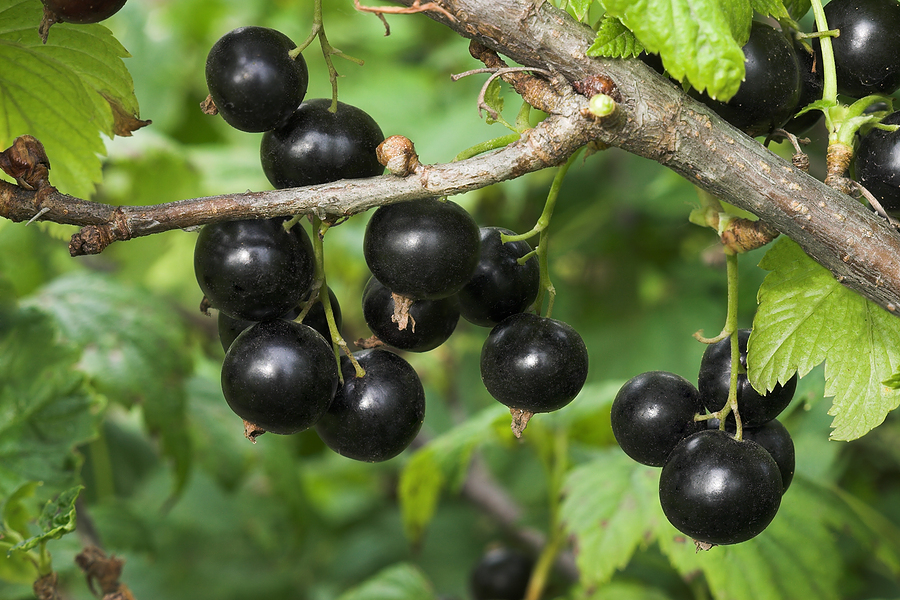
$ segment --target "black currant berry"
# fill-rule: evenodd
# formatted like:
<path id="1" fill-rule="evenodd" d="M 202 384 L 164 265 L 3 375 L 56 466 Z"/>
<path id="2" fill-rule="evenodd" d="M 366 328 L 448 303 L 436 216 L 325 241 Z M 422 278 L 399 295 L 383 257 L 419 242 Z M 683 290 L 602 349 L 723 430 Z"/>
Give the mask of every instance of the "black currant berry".
<path id="1" fill-rule="evenodd" d="M 782 480 L 783 490 L 787 490 L 793 478 L 795 467 L 795 451 L 793 441 L 786 427 L 776 418 L 758 427 L 743 428 L 742 432 L 743 438 L 757 443 L 765 449 L 772 456 L 779 468 Z M 709 419 L 707 423 L 709 429 L 719 429 L 719 419 Z M 736 429 L 734 423 L 726 423 L 726 430 L 734 436 Z"/>
<path id="2" fill-rule="evenodd" d="M 707 347 L 701 360 L 698 382 L 698 388 L 705 407 L 712 413 L 721 410 L 727 402 L 731 375 L 731 338 L 729 337 Z M 752 388 L 745 372 L 738 375 L 737 402 L 743 426 L 756 427 L 778 416 L 790 402 L 796 389 L 797 379 L 795 374 L 785 385 L 776 384 L 775 388 L 766 394 L 761 394 Z M 738 334 L 741 367 L 746 372 L 747 360 L 747 345 L 750 334 L 750 329 L 741 329 Z M 733 423 L 733 415 L 729 415 L 728 420 Z"/>
<path id="3" fill-rule="evenodd" d="M 402 316 L 391 291 L 373 277 L 368 281 L 363 293 L 362 301 L 364 318 L 368 326 L 379 340 L 398 349 L 415 352 L 424 352 L 434 349 L 446 341 L 454 331 L 459 320 L 459 304 L 455 295 L 437 300 L 416 300 L 408 307 L 408 320 L 403 328 L 400 328 Z"/>
<path id="4" fill-rule="evenodd" d="M 533 255 L 521 265 L 518 260 L 533 251 L 527 241 L 502 243 L 501 234 L 515 235 L 510 230 L 494 227 L 482 227 L 480 231 L 481 247 L 479 260 L 470 279 L 458 293 L 461 316 L 473 323 L 481 326 L 492 327 L 507 317 L 526 310 L 536 299 L 540 282 L 540 270 L 537 257 Z"/>
<path id="5" fill-rule="evenodd" d="M 695 421 L 694 416 L 703 410 L 699 393 L 694 385 L 679 375 L 662 371 L 653 371 L 641 374 L 626 382 L 616 395 L 611 408 L 611 424 L 614 435 L 621 448 L 629 457 L 642 464 L 661 467 L 675 446 L 688 435 L 705 428 L 702 422 Z"/>
<path id="6" fill-rule="evenodd" d="M 480 242 L 479 228 L 471 216 L 460 206 L 448 200 L 444 201 L 433 198 L 427 198 L 378 207 L 367 224 L 363 245 L 364 257 L 373 275 L 383 284 L 394 292 L 416 299 L 439 299 L 455 294 L 469 281 L 479 260 Z"/>
<path id="7" fill-rule="evenodd" d="M 825 6 L 824 10 L 829 29 L 840 29 L 840 35 L 831 39 L 834 56 L 838 92 L 856 98 L 874 94 L 890 95 L 900 87 L 900 4 L 895 0 L 833 0 Z"/>
<path id="8" fill-rule="evenodd" d="M 314 261 L 311 241 L 302 226 L 296 224 L 288 231 L 283 228 L 284 218 L 234 221 L 210 224 L 203 227 L 198 236 L 194 254 L 195 273 L 199 286 L 213 306 L 235 318 L 256 321 L 278 318 L 293 309 L 310 288 L 314 273 Z"/>
<path id="9" fill-rule="evenodd" d="M 490 550 L 482 556 L 472 570 L 470 577 L 470 587 L 473 600 L 520 600 L 524 598 L 534 565 L 531 558 L 522 553 L 507 547 L 498 547 Z"/>
<path id="10" fill-rule="evenodd" d="M 422 426 L 425 412 L 425 394 L 418 375 L 408 362 L 394 353 L 380 349 L 369 349 L 353 354 L 366 374 L 357 378 L 354 366 L 346 356 L 341 356 L 341 366 L 344 382 L 339 388 L 328 410 L 315 426 L 317 434 L 329 448 L 346 457 L 365 462 L 381 462 L 397 456 L 412 443 Z"/>
<path id="11" fill-rule="evenodd" d="M 337 363 L 330 344 L 317 332 L 310 327 L 295 322 L 277 319 L 258 323 L 241 333 L 231 345 L 224 358 L 221 377 L 223 393 L 231 409 L 244 420 L 259 429 L 279 434 L 295 433 L 313 426 L 325 413 L 333 399 L 338 383 Z"/>
<path id="12" fill-rule="evenodd" d="M 54 17 L 54 22 L 64 22 L 78 24 L 84 24 L 97 23 L 110 17 L 121 9 L 127 0 L 41 0 L 48 12 Z"/>
<path id="13" fill-rule="evenodd" d="M 241 319 L 236 319 L 220 311 L 217 318 L 218 334 L 223 350 L 227 351 L 234 339 L 247 328 L 253 325 L 257 322 Z M 317 301 L 304 318 L 303 323 L 311 327 L 321 334 L 327 340 L 331 339 L 323 304 Z M 333 291 L 329 288 L 329 295 L 336 325 L 339 331 L 342 326 L 342 315 L 339 303 Z M 279 318 L 293 322 L 302 311 L 306 298 L 302 302 Z"/>
<path id="14" fill-rule="evenodd" d="M 675 528 L 697 541 L 720 545 L 740 543 L 756 536 L 768 526 L 779 508 L 783 490 L 782 477 L 776 462 L 769 453 L 758 444 L 749 440 L 737 441 L 728 433 L 716 429 L 700 431 L 681 441 L 671 453 L 660 474 L 659 497 L 665 515 Z"/>
<path id="15" fill-rule="evenodd" d="M 205 73 L 208 89 L 219 113 L 233 128 L 249 132 L 265 132 L 285 124 L 303 100 L 307 90 L 308 74 L 306 63 L 301 54 L 292 59 L 289 53 L 297 47 L 285 34 L 269 28 L 252 26 L 238 28 L 222 36 L 212 47 L 207 57 Z"/>
<path id="16" fill-rule="evenodd" d="M 376 148 L 385 139 L 381 129 L 372 117 L 357 107 L 339 102 L 335 113 L 329 111 L 331 99 L 312 99 L 303 103 L 283 126 L 265 133 L 262 137 L 260 152 L 262 168 L 270 183 L 277 189 L 315 185 L 344 179 L 365 178 L 383 174 L 384 168 L 377 159 Z"/>
<path id="17" fill-rule="evenodd" d="M 891 132 L 873 128 L 867 135 L 862 138 L 855 156 L 855 173 L 857 181 L 873 194 L 885 210 L 890 213 L 900 213 L 900 130 Z M 887 125 L 900 125 L 900 112 L 895 112 L 885 117 L 881 122 Z"/>
<path id="18" fill-rule="evenodd" d="M 737 93 L 726 103 L 713 100 L 704 93 L 696 96 L 732 125 L 751 136 L 764 135 L 781 126 L 790 119 L 797 107 L 800 90 L 800 70 L 794 50 L 783 34 L 768 25 L 758 22 L 753 22 L 749 39 L 742 48 L 745 58 L 745 77 Z"/>
<path id="19" fill-rule="evenodd" d="M 570 326 L 564 322 L 528 313 L 518 313 L 507 318 L 492 329 L 482 348 L 480 363 L 482 379 L 489 393 L 497 400 L 508 407 L 536 413 L 556 411 L 571 402 L 582 388 L 588 373 L 588 353 L 581 336 Z"/>

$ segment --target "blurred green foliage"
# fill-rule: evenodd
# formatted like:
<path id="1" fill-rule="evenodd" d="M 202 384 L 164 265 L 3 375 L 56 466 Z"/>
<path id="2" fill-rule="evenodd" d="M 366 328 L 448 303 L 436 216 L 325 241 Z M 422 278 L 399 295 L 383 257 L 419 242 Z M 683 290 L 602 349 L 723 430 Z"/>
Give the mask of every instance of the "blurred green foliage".
<path id="1" fill-rule="evenodd" d="M 127 560 L 123 578 L 137 598 L 198 599 L 468 598 L 468 571 L 490 544 L 519 544 L 510 528 L 480 510 L 461 493 L 468 457 L 476 456 L 497 483 L 522 509 L 515 526 L 547 532 L 557 508 L 552 468 L 560 438 L 566 439 L 567 491 L 601 502 L 578 473 L 624 488 L 641 468 L 621 463 L 609 426 L 608 405 L 622 381 L 644 370 L 669 370 L 695 380 L 703 348 L 690 334 L 719 332 L 725 317 L 725 265 L 714 233 L 687 223 L 697 195 L 688 183 L 655 163 L 613 150 L 588 155 L 569 170 L 551 227 L 550 270 L 558 293 L 553 316 L 571 323 L 584 337 L 592 361 L 588 383 L 580 398 L 557 415 L 538 415 L 518 442 L 479 380 L 478 355 L 487 330 L 462 322 L 448 344 L 425 355 L 406 355 L 421 376 L 429 403 L 421 440 L 434 443 L 377 466 L 353 462 L 329 452 L 311 431 L 288 437 L 267 435 L 251 446 L 222 397 L 218 376 L 222 355 L 213 319 L 202 315 L 191 262 L 195 232 L 177 231 L 115 244 L 99 256 L 70 259 L 65 244 L 73 228 L 0 222 L 0 380 L 1 451 L 33 449 L 44 432 L 8 426 L 29 417 L 24 399 L 56 394 L 83 408 L 62 432 L 53 419 L 46 422 L 56 437 L 31 472 L 8 474 L 0 462 L 0 489 L 7 498 L 21 484 L 41 478 L 45 486 L 23 488 L 16 515 L 38 514 L 48 499 L 78 480 L 86 486 L 78 502 L 78 532 L 48 544 L 68 599 L 92 597 L 71 560 L 83 543 L 96 542 Z M 203 71 L 206 52 L 219 36 L 240 25 L 275 26 L 298 42 L 308 35 L 313 10 L 310 0 L 155 0 L 130 3 L 106 24 L 133 56 L 125 60 L 148 128 L 108 142 L 97 200 L 114 204 L 150 204 L 226 192 L 269 189 L 258 163 L 259 136 L 235 131 L 198 109 L 206 95 Z M 822 372 L 816 369 L 804 379 L 785 419 L 796 444 L 798 493 L 777 538 L 803 546 L 791 524 L 810 527 L 828 570 L 827 598 L 900 598 L 894 549 L 878 538 L 900 528 L 900 422 L 890 414 L 883 425 L 854 444 L 831 443 Z M 325 27 L 332 45 L 366 62 L 363 66 L 338 59 L 340 100 L 364 108 L 387 133 L 410 136 L 424 162 L 446 162 L 468 147 L 508 132 L 479 120 L 474 102 L 483 80 L 471 77 L 452 83 L 449 75 L 476 67 L 465 41 L 422 15 L 389 17 L 391 36 L 375 16 L 354 12 L 350 0 L 332 0 L 325 5 Z M 573 587 L 562 572 L 553 573 L 546 597 L 663 599 L 731 597 L 719 571 L 701 566 L 708 555 L 715 566 L 733 554 L 690 555 L 638 535 L 600 570 Z M 329 231 L 325 241 L 328 279 L 342 305 L 346 340 L 369 337 L 358 302 L 368 274 L 361 250 L 365 214 Z M 554 172 L 546 170 L 456 199 L 480 222 L 526 232 L 540 213 Z M 759 251 L 740 257 L 740 326 L 751 326 L 762 277 Z M 32 598 L 24 563 L 0 560 L 0 600 Z M 315 44 L 305 52 L 310 70 L 310 98 L 331 94 L 325 65 Z M 800 590 L 817 571 L 784 588 L 773 578 L 759 589 Z M 519 101 L 504 87 L 507 120 L 514 121 Z M 763 561 L 759 577 L 790 577 Z M 568 523 L 569 532 L 587 536 L 590 522 Z M 625 520 L 633 535 L 644 524 Z"/>

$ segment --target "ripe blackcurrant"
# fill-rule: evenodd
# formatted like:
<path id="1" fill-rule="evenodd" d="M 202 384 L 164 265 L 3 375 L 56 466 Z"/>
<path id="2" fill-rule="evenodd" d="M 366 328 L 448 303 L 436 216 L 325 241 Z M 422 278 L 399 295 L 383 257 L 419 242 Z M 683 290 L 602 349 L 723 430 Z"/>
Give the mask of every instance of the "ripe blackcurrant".
<path id="1" fill-rule="evenodd" d="M 304 324 L 278 319 L 258 323 L 241 333 L 231 345 L 224 358 L 221 377 L 223 393 L 231 409 L 244 420 L 262 430 L 280 434 L 296 433 L 312 426 L 322 417 L 332 401 L 339 381 L 335 357 L 330 344 L 316 331 Z"/>
<path id="2" fill-rule="evenodd" d="M 458 205 L 450 201 L 429 198 L 382 206 L 375 211 L 368 222 L 363 243 L 365 260 L 374 276 L 383 284 L 394 292 L 416 299 L 439 299 L 455 294 L 469 281 L 479 260 L 480 244 L 479 228 L 471 216 Z"/>
<path id="3" fill-rule="evenodd" d="M 482 556 L 472 570 L 470 577 L 470 587 L 473 600 L 521 600 L 525 595 L 534 565 L 532 559 L 521 552 L 505 547 L 498 547 L 490 550 Z"/>
<path id="4" fill-rule="evenodd" d="M 766 394 L 761 394 L 752 388 L 745 372 L 738 375 L 738 386 L 737 393 L 738 409 L 744 426 L 756 427 L 778 416 L 790 402 L 796 389 L 797 381 L 796 374 L 783 385 L 777 383 L 774 389 Z M 731 338 L 729 337 L 707 347 L 701 360 L 698 385 L 702 401 L 709 411 L 714 412 L 722 409 L 727 401 L 730 386 L 731 370 Z M 747 345 L 750 334 L 750 329 L 742 329 L 738 333 L 741 366 L 746 372 L 747 360 Z M 728 416 L 729 421 L 733 421 L 733 415 Z"/>
<path id="5" fill-rule="evenodd" d="M 660 474 L 659 489 L 660 503 L 667 518 L 678 530 L 698 541 L 714 544 L 734 544 L 748 540 L 762 532 L 774 518 L 780 505 L 783 490 L 782 477 L 777 464 L 770 454 L 757 443 L 748 440 L 738 441 L 726 432 L 715 429 L 700 431 L 681 441 L 671 453 Z"/>
<path id="6" fill-rule="evenodd" d="M 520 265 L 518 260 L 533 251 L 527 241 L 501 242 L 501 234 L 515 235 L 510 230 L 494 227 L 482 227 L 480 231 L 481 247 L 479 260 L 470 279 L 458 293 L 461 316 L 475 324 L 491 328 L 507 317 L 526 310 L 536 299 L 540 283 L 540 270 L 537 257 L 533 256 Z"/>
<path id="7" fill-rule="evenodd" d="M 588 373 L 588 353 L 581 336 L 570 326 L 564 322 L 530 313 L 518 313 L 507 318 L 492 329 L 482 348 L 480 363 L 482 380 L 490 394 L 497 400 L 508 407 L 536 413 L 555 411 L 571 402 L 582 388 Z"/>
<path id="8" fill-rule="evenodd" d="M 194 261 L 195 274 L 200 288 L 213 306 L 235 318 L 257 321 L 279 318 L 293 308 L 307 292 L 313 280 L 314 266 L 312 244 L 302 226 L 296 224 L 289 230 L 283 229 L 284 219 L 233 221 L 209 224 L 201 229 L 195 248 Z"/>
<path id="9" fill-rule="evenodd" d="M 826 5 L 824 10 L 829 28 L 840 30 L 840 35 L 831 38 L 839 93 L 858 98 L 874 94 L 890 95 L 900 87 L 900 4 L 895 0 L 833 0 Z"/>
<path id="10" fill-rule="evenodd" d="M 385 137 L 375 120 L 364 111 L 354 106 L 338 102 L 336 112 L 330 112 L 331 99 L 313 99 L 302 103 L 284 125 L 262 135 L 260 157 L 263 170 L 271 184 L 278 189 L 314 185 L 345 179 L 372 177 L 384 173 L 384 167 L 378 162 L 376 150 Z"/>
<path id="11" fill-rule="evenodd" d="M 645 465 L 662 467 L 673 449 L 683 438 L 705 427 L 702 423 L 694 420 L 694 416 L 703 410 L 699 392 L 694 385 L 679 375 L 662 371 L 653 371 L 641 374 L 626 382 L 616 395 L 611 410 L 611 424 L 615 438 L 625 453 L 634 460 Z"/>
<path id="12" fill-rule="evenodd" d="M 793 441 L 786 427 L 776 418 L 758 427 L 745 427 L 742 431 L 743 438 L 757 443 L 765 449 L 773 458 L 778 466 L 782 477 L 783 491 L 787 490 L 793 478 L 795 467 L 795 451 Z M 708 419 L 707 423 L 708 429 L 719 429 L 719 419 Z M 726 423 L 726 431 L 734 435 L 736 428 L 734 422 Z"/>
<path id="13" fill-rule="evenodd" d="M 402 330 L 398 321 L 401 316 L 392 292 L 373 277 L 368 281 L 363 293 L 363 316 L 370 329 L 384 343 L 399 349 L 415 352 L 424 352 L 434 349 L 446 341 L 454 331 L 459 320 L 459 304 L 455 295 L 437 300 L 414 300 L 408 310 L 409 321 Z"/>
<path id="14" fill-rule="evenodd" d="M 855 155 L 855 175 L 860 184 L 873 194 L 888 213 L 900 213 L 900 130 L 891 132 L 878 129 L 873 129 L 861 139 L 858 150 Z M 895 112 L 882 119 L 882 123 L 889 125 L 900 125 L 900 112 Z"/>
<path id="15" fill-rule="evenodd" d="M 352 459 L 369 462 L 380 462 L 395 457 L 410 445 L 418 433 L 424 420 L 425 408 L 424 390 L 417 374 L 410 364 L 398 355 L 383 349 L 368 349 L 354 355 L 366 374 L 357 378 L 354 366 L 346 356 L 341 356 L 341 366 L 344 382 L 339 388 L 328 410 L 315 426 L 316 431 L 324 443 L 335 452 Z"/>
<path id="16" fill-rule="evenodd" d="M 127 0 L 41 0 L 45 7 L 53 16 L 56 22 L 63 22 L 79 24 L 97 23 L 110 17 L 121 9 Z"/>
<path id="17" fill-rule="evenodd" d="M 224 35 L 214 44 L 207 57 L 205 73 L 208 89 L 219 113 L 233 128 L 249 132 L 264 132 L 283 125 L 300 105 L 307 91 L 308 79 L 307 67 L 302 54 L 293 59 L 288 53 L 297 47 L 285 34 L 269 28 L 253 26 L 238 28 Z"/>

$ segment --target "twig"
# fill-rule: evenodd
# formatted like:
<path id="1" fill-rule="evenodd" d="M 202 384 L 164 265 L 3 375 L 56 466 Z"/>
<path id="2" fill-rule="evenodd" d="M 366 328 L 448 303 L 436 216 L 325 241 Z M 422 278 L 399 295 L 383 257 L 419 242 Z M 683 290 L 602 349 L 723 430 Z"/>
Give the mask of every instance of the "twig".
<path id="1" fill-rule="evenodd" d="M 420 0 L 415 0 L 410 6 L 404 7 L 376 7 L 362 6 L 359 0 L 354 0 L 354 7 L 361 12 L 371 12 L 383 17 L 384 14 L 412 14 L 430 11 L 434 11 L 439 13 L 451 20 L 456 21 L 454 15 L 435 2 L 427 2 L 423 5 Z"/>

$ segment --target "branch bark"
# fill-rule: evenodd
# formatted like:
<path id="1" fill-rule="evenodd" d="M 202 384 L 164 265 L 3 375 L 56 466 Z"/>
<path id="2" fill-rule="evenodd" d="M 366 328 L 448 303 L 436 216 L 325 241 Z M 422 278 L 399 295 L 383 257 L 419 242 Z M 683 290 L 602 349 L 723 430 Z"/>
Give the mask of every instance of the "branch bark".
<path id="1" fill-rule="evenodd" d="M 614 116 L 599 121 L 587 115 L 585 98 L 558 84 L 551 86 L 533 77 L 529 86 L 515 86 L 526 99 L 553 113 L 547 120 L 504 149 L 456 163 L 421 166 L 408 177 L 387 176 L 294 189 L 245 193 L 187 200 L 157 206 L 113 207 L 65 196 L 51 189 L 32 191 L 10 184 L 0 184 L 0 216 L 19 221 L 35 218 L 85 226 L 69 246 L 73 255 L 100 252 L 110 242 L 222 220 L 313 213 L 325 218 L 337 218 L 361 212 L 378 205 L 424 197 L 456 194 L 521 176 L 526 173 L 560 163 L 584 143 L 596 141 L 657 161 L 723 200 L 754 213 L 773 228 L 797 241 L 812 258 L 830 270 L 838 280 L 895 314 L 900 311 L 900 237 L 889 224 L 857 202 L 805 174 L 731 126 L 638 60 L 607 60 L 587 57 L 585 52 L 593 40 L 593 32 L 543 0 L 440 0 L 441 11 L 428 11 L 424 14 L 522 65 L 549 70 L 574 83 L 605 77 L 614 83 L 615 97 L 621 100 Z M 399 4 L 412 7 L 416 0 L 395 0 Z"/>

